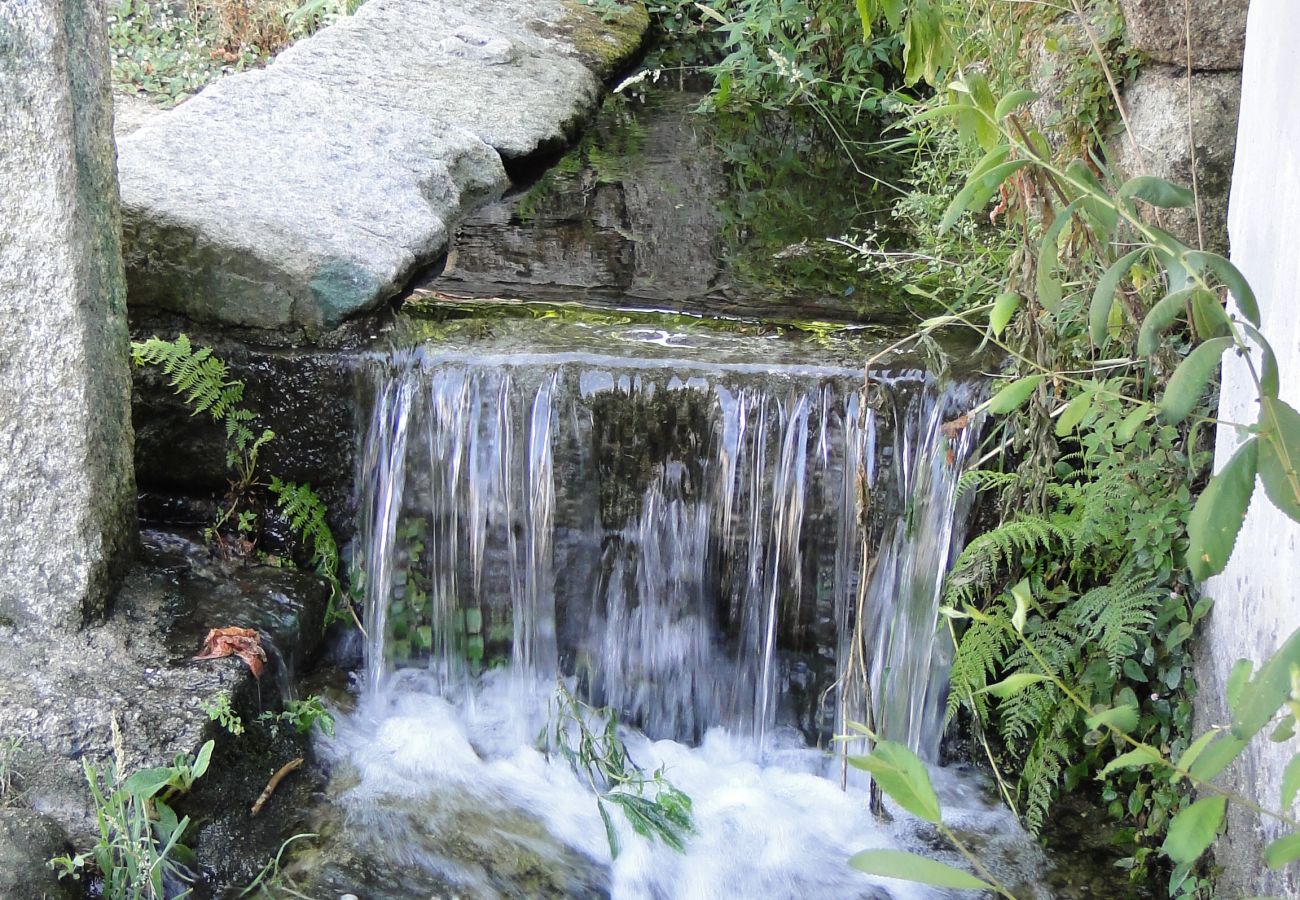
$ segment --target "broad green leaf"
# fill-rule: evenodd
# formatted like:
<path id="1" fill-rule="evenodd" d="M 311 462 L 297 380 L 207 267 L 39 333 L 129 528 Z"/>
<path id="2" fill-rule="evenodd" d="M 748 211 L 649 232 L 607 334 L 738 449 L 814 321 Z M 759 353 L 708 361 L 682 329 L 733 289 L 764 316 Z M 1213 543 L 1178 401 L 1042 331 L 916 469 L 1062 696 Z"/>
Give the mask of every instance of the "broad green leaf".
<path id="1" fill-rule="evenodd" d="M 195 762 L 191 768 L 191 775 L 195 780 L 201 777 L 205 774 L 209 767 L 215 744 L 214 740 L 209 740 L 201 747 L 196 756 Z"/>
<path id="2" fill-rule="evenodd" d="M 872 21 L 873 17 L 871 9 L 869 8 L 867 0 L 855 0 L 856 9 L 862 29 L 864 41 L 870 41 L 872 30 Z"/>
<path id="3" fill-rule="evenodd" d="M 1252 676 L 1254 667 L 1252 661 L 1245 659 L 1238 659 L 1230 671 L 1225 686 L 1225 697 L 1227 701 L 1229 710 L 1235 713 L 1239 705 L 1244 687 Z"/>
<path id="4" fill-rule="evenodd" d="M 860 852 L 849 859 L 849 864 L 860 871 L 873 875 L 894 878 L 946 888 L 969 890 L 994 890 L 992 885 L 960 869 L 910 852 L 890 849 L 873 849 Z"/>
<path id="5" fill-rule="evenodd" d="M 1116 436 L 1121 444 L 1127 443 L 1133 439 L 1139 429 L 1155 412 L 1155 408 L 1149 405 L 1143 404 L 1132 411 L 1122 420 L 1116 431 Z"/>
<path id="6" fill-rule="evenodd" d="M 1055 313 L 1059 308 L 1062 297 L 1062 285 L 1056 273 L 1059 255 L 1059 239 L 1063 230 L 1070 222 L 1082 200 L 1075 200 L 1062 210 L 1044 232 L 1040 245 L 1037 265 L 1035 286 L 1038 302 L 1049 311 Z"/>
<path id="7" fill-rule="evenodd" d="M 1270 659 L 1261 666 L 1254 678 L 1243 687 L 1233 716 L 1232 731 L 1234 736 L 1244 741 L 1250 739 L 1266 725 L 1290 696 L 1292 666 L 1300 665 L 1300 629 L 1296 629 Z"/>
<path id="8" fill-rule="evenodd" d="M 1232 763 L 1246 746 L 1246 742 L 1226 733 L 1211 743 L 1200 755 L 1188 770 L 1195 782 L 1210 782 L 1220 774 L 1228 765 Z"/>
<path id="9" fill-rule="evenodd" d="M 1000 121 L 1024 104 L 1034 102 L 1040 95 L 1033 91 L 1023 89 L 1010 92 L 999 100 L 994 111 L 995 120 Z"/>
<path id="10" fill-rule="evenodd" d="M 1211 728 L 1195 740 L 1183 753 L 1177 761 L 1177 767 L 1185 771 L 1190 771 L 1190 767 L 1194 765 L 1201 754 L 1220 732 Z M 1176 783 L 1183 776 L 1175 772 L 1173 779 Z"/>
<path id="11" fill-rule="evenodd" d="M 1286 715 L 1278 724 L 1270 735 L 1269 740 L 1274 743 L 1285 743 L 1290 741 L 1295 737 L 1296 731 L 1296 719 L 1295 715 Z"/>
<path id="12" fill-rule="evenodd" d="M 1175 370 L 1169 380 L 1159 405 L 1162 415 L 1171 423 L 1181 422 L 1195 409 L 1219 366 L 1222 354 L 1234 344 L 1231 337 L 1223 337 L 1209 340 L 1197 345 Z"/>
<path id="13" fill-rule="evenodd" d="M 1016 410 L 1023 404 L 1042 381 L 1044 376 L 1040 375 L 1030 375 L 1015 380 L 1006 385 L 991 398 L 988 404 L 988 410 L 995 414 L 1005 414 Z"/>
<path id="14" fill-rule="evenodd" d="M 1138 768 L 1154 764 L 1167 765 L 1167 763 L 1158 750 L 1143 743 L 1138 747 L 1123 754 L 1113 759 L 1102 769 L 1097 778 L 1102 779 L 1111 772 L 1120 769 Z"/>
<path id="15" fill-rule="evenodd" d="M 1273 869 L 1279 869 L 1300 858 L 1300 834 L 1291 834 L 1275 840 L 1266 847 L 1264 852 L 1266 864 Z"/>
<path id="16" fill-rule="evenodd" d="M 1229 260 L 1217 254 L 1203 251 L 1190 251 L 1183 255 L 1187 265 L 1201 273 L 1207 268 L 1211 269 L 1236 300 L 1237 306 L 1245 319 L 1258 329 L 1260 322 L 1260 316 L 1257 299 L 1247 280 L 1237 267 Z"/>
<path id="17" fill-rule="evenodd" d="M 1077 157 L 1066 166 L 1066 176 L 1076 185 L 1080 185 L 1085 195 L 1082 199 L 1082 209 L 1095 227 L 1097 240 L 1102 244 L 1108 243 L 1118 222 L 1119 211 L 1111 201 L 1105 188 L 1100 182 L 1089 165 Z"/>
<path id="18" fill-rule="evenodd" d="M 1011 593 L 1015 602 L 1015 608 L 1012 618 L 1012 625 L 1018 633 L 1023 633 L 1029 609 L 1032 603 L 1032 594 L 1028 579 L 1019 580 L 1011 589 Z"/>
<path id="19" fill-rule="evenodd" d="M 1136 261 L 1146 253 L 1146 248 L 1139 248 L 1123 256 L 1109 267 L 1098 282 L 1093 294 L 1089 310 L 1089 330 L 1093 343 L 1099 347 L 1105 345 L 1108 334 L 1107 326 L 1116 291 L 1120 283 Z"/>
<path id="20" fill-rule="evenodd" d="M 1280 383 L 1279 370 L 1276 356 L 1270 344 L 1257 329 L 1249 324 L 1243 323 L 1243 327 L 1248 335 L 1261 350 L 1260 381 L 1260 392 L 1264 397 L 1277 398 L 1280 390 Z"/>
<path id="21" fill-rule="evenodd" d="M 995 298 L 989 318 L 989 326 L 991 331 L 995 336 L 1000 337 L 1021 303 L 1021 296 L 1015 292 L 1005 292 L 1000 294 Z"/>
<path id="22" fill-rule="evenodd" d="M 1294 804 L 1297 795 L 1300 791 L 1300 752 L 1292 757 L 1284 770 L 1281 787 L 1281 808 L 1284 812 L 1290 810 Z"/>
<path id="23" fill-rule="evenodd" d="M 1000 144 L 987 152 L 977 165 L 971 170 L 967 177 L 967 181 L 978 178 L 998 165 L 1005 161 L 1010 152 L 1011 148 L 1009 144 Z"/>
<path id="24" fill-rule="evenodd" d="M 1055 430 L 1056 436 L 1063 437 L 1072 432 L 1087 416 L 1091 410 L 1095 399 L 1095 394 L 1091 391 L 1084 391 L 1072 399 L 1067 405 L 1058 420 Z"/>
<path id="25" fill-rule="evenodd" d="M 848 757 L 849 763 L 870 773 L 880 789 L 908 812 L 926 821 L 938 824 L 941 820 L 940 805 L 923 762 L 904 745 L 885 740 L 879 742 L 869 755 Z"/>
<path id="26" fill-rule="evenodd" d="M 1213 841 L 1223 820 L 1226 808 L 1226 798 L 1219 795 L 1198 800 L 1179 812 L 1170 823 L 1162 851 L 1177 863 L 1191 863 L 1200 857 Z"/>
<path id="27" fill-rule="evenodd" d="M 1258 473 L 1267 495 L 1276 507 L 1294 521 L 1300 522 L 1300 413 L 1284 401 L 1271 397 L 1263 397 L 1261 404 L 1260 426 L 1261 425 Z"/>
<path id="28" fill-rule="evenodd" d="M 1222 470 L 1211 478 L 1202 492 L 1188 518 L 1188 532 L 1187 565 L 1194 579 L 1202 581 L 1224 570 L 1231 556 L 1255 488 L 1258 439 L 1253 437 L 1240 446 Z"/>
<path id="29" fill-rule="evenodd" d="M 1193 292 L 1191 300 L 1192 317 L 1197 336 L 1202 339 L 1222 336 L 1232 333 L 1228 316 L 1218 298 L 1210 291 L 1198 290 Z"/>
<path id="30" fill-rule="evenodd" d="M 1040 674 L 1026 673 L 1015 673 L 996 683 L 988 686 L 976 692 L 978 694 L 989 693 L 1000 699 L 1006 699 L 1020 692 L 1030 685 L 1049 680 L 1046 676 Z"/>
<path id="31" fill-rule="evenodd" d="M 1132 732 L 1138 726 L 1138 713 L 1136 707 L 1129 705 L 1123 705 L 1104 710 L 1086 718 L 1087 727 L 1092 730 L 1099 730 L 1105 726 L 1124 733 Z"/>
<path id="32" fill-rule="evenodd" d="M 977 210 L 982 208 L 1007 178 L 1031 162 L 1026 159 L 1017 159 L 1002 163 L 977 176 L 971 177 L 950 204 L 941 220 L 939 228 L 941 233 L 951 227 L 967 209 Z"/>
<path id="33" fill-rule="evenodd" d="M 1190 190 L 1153 176 L 1144 175 L 1132 178 L 1118 189 L 1119 198 L 1137 198 L 1160 208 L 1182 208 L 1191 207 L 1195 201 L 1194 195 Z"/>
<path id="34" fill-rule="evenodd" d="M 157 767 L 139 770 L 127 778 L 123 785 L 123 790 L 131 795 L 142 798 L 151 798 L 170 785 L 175 775 L 175 771 L 170 767 Z"/>
<path id="35" fill-rule="evenodd" d="M 1158 348 L 1161 335 L 1176 321 L 1183 315 L 1192 296 L 1200 288 L 1191 287 L 1170 293 L 1152 307 L 1145 316 L 1140 328 L 1137 346 L 1138 353 L 1142 355 L 1152 355 Z"/>
<path id="36" fill-rule="evenodd" d="M 983 114 L 975 119 L 974 124 L 978 141 L 985 150 L 990 150 L 999 144 L 1002 135 L 996 124 L 995 111 L 996 103 L 985 76 L 977 71 L 965 73 L 964 78 L 971 99 L 976 108 Z"/>

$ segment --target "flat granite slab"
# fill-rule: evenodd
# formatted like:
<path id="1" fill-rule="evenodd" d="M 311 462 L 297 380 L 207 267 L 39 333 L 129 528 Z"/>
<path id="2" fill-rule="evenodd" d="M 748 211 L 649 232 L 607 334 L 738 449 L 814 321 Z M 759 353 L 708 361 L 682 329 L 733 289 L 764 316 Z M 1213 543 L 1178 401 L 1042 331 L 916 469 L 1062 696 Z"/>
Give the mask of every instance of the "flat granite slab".
<path id="1" fill-rule="evenodd" d="M 602 13 L 572 0 L 508 3 L 503 0 L 369 0 L 357 12 L 283 52 L 268 68 L 224 78 L 172 111 L 151 118 L 118 142 L 124 247 L 130 304 L 180 312 L 193 320 L 231 326 L 320 332 L 385 302 L 445 251 L 454 224 L 472 209 L 501 195 L 509 184 L 504 163 L 560 149 L 598 102 L 602 82 L 630 59 L 640 45 L 648 20 L 640 4 Z"/>

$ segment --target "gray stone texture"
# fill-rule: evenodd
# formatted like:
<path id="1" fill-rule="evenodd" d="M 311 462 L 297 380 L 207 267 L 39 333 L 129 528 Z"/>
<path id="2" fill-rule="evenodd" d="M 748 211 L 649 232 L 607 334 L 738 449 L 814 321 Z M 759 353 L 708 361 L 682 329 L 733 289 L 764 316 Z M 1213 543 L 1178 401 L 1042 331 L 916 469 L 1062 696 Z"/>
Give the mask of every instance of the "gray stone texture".
<path id="1" fill-rule="evenodd" d="M 47 864 L 50 859 L 68 852 L 70 847 L 66 836 L 55 821 L 38 813 L 23 808 L 0 808 L 0 897 L 4 900 L 70 900 L 77 895 L 69 882 L 61 882 Z"/>
<path id="2" fill-rule="evenodd" d="M 120 252 L 104 3 L 100 0 L 10 0 L 0 5 L 0 282 L 0 548 L 0 619 L 38 628 L 73 629 L 102 612 L 122 562 L 129 554 L 135 518 L 126 315 Z"/>
<path id="3" fill-rule="evenodd" d="M 1132 128 L 1131 133 L 1112 139 L 1110 150 L 1117 170 L 1126 177 L 1147 173 L 1190 188 L 1195 164 L 1205 249 L 1223 253 L 1228 247 L 1227 215 L 1229 190 L 1231 186 L 1242 76 L 1235 72 L 1198 73 L 1192 76 L 1191 124 L 1195 137 L 1194 155 L 1188 133 L 1189 112 L 1186 75 L 1174 67 L 1147 64 L 1122 94 Z M 1195 212 L 1189 209 L 1159 211 L 1157 223 L 1193 247 L 1199 243 Z"/>
<path id="4" fill-rule="evenodd" d="M 1300 121 L 1294 99 L 1300 88 L 1300 71 L 1295 64 L 1295 36 L 1300 33 L 1300 5 L 1293 0 L 1255 0 L 1250 8 L 1236 165 L 1229 216 L 1233 260 L 1248 279 L 1259 300 L 1262 330 L 1278 356 L 1281 400 L 1300 407 L 1300 256 L 1294 249 L 1300 231 Z M 1196 719 L 1199 729 L 1228 722 L 1224 701 L 1226 676 L 1237 659 L 1265 660 L 1300 626 L 1300 580 L 1296 578 L 1300 556 L 1300 526 L 1271 505 L 1259 484 L 1227 569 L 1202 588 L 1215 601 L 1198 652 Z M 1300 862 L 1273 871 L 1263 864 L 1262 849 L 1287 830 L 1230 803 L 1226 831 L 1214 846 L 1215 862 L 1221 869 L 1214 896 L 1229 898 L 1255 896 L 1300 897 Z M 1278 745 L 1260 734 L 1219 782 L 1270 809 L 1279 809 L 1279 793 L 1286 764 L 1298 748 L 1295 739 Z M 1218 417 L 1226 422 L 1253 422 L 1258 416 L 1257 392 L 1245 361 L 1231 353 L 1224 361 Z M 1216 443 L 1216 468 L 1224 466 L 1242 438 L 1230 425 L 1219 427 Z M 1297 805 L 1285 811 L 1297 815 Z"/>
<path id="5" fill-rule="evenodd" d="M 1248 0 L 1120 0 L 1125 19 L 1129 44 L 1153 61 L 1185 67 L 1188 61 L 1187 37 L 1190 30 L 1192 70 L 1238 70 L 1242 67 Z"/>
<path id="6" fill-rule="evenodd" d="M 622 24 L 595 22 L 560 0 L 520 4 L 497 0 L 370 0 L 358 12 L 287 50 L 266 69 L 225 78 L 174 110 L 150 119 L 122 139 L 120 150 L 126 264 L 131 304 L 180 312 L 194 320 L 237 326 L 319 332 L 391 298 L 446 249 L 450 231 L 465 212 L 502 194 L 508 183 L 504 163 L 561 148 L 596 103 L 602 78 L 637 48 L 646 18 L 630 11 Z"/>

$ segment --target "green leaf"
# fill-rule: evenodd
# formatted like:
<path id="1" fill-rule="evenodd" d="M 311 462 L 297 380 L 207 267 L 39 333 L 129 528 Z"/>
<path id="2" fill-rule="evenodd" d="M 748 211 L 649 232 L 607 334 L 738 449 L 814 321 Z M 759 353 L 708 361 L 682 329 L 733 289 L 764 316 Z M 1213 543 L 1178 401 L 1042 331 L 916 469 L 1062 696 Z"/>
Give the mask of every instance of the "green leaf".
<path id="1" fill-rule="evenodd" d="M 862 29 L 864 41 L 870 41 L 872 30 L 872 13 L 868 6 L 867 0 L 855 0 L 856 8 Z"/>
<path id="2" fill-rule="evenodd" d="M 1186 553 L 1187 565 L 1194 579 L 1200 582 L 1223 571 L 1230 558 L 1254 492 L 1257 463 L 1257 438 L 1252 437 L 1239 448 L 1221 471 L 1213 476 L 1202 492 L 1188 518 L 1188 547 Z"/>
<path id="3" fill-rule="evenodd" d="M 1011 589 L 1011 593 L 1015 601 L 1015 609 L 1011 621 L 1017 633 L 1023 634 L 1029 608 L 1032 602 L 1032 594 L 1028 579 L 1019 580 Z"/>
<path id="4" fill-rule="evenodd" d="M 1200 755 L 1188 771 L 1195 782 L 1210 782 L 1220 774 L 1227 766 L 1233 762 L 1245 747 L 1247 742 L 1224 733 L 1220 738 L 1211 743 Z"/>
<path id="5" fill-rule="evenodd" d="M 1197 345 L 1175 370 L 1169 380 L 1159 405 L 1162 415 L 1171 423 L 1181 422 L 1195 409 L 1219 366 L 1222 354 L 1233 345 L 1233 339 L 1229 337 L 1213 338 Z"/>
<path id="6" fill-rule="evenodd" d="M 1004 414 L 1012 412 L 1019 408 L 1023 404 L 1042 381 L 1044 376 L 1040 375 L 1030 375 L 1015 380 L 1004 386 L 988 401 L 988 410 L 995 414 Z"/>
<path id="7" fill-rule="evenodd" d="M 1167 761 L 1162 756 L 1158 750 L 1145 744 L 1141 744 L 1140 746 L 1113 759 L 1102 769 L 1097 778 L 1102 779 L 1110 772 L 1121 769 L 1139 768 L 1154 764 L 1167 765 Z"/>
<path id="8" fill-rule="evenodd" d="M 995 336 L 1000 337 L 1021 303 L 1021 298 L 1018 293 L 1009 291 L 1001 293 L 995 298 L 989 318 L 989 326 L 991 331 Z"/>
<path id="9" fill-rule="evenodd" d="M 201 747 L 196 756 L 195 761 L 191 768 L 191 777 L 197 779 L 201 777 L 205 774 L 209 767 L 215 744 L 214 740 L 209 740 Z"/>
<path id="10" fill-rule="evenodd" d="M 941 887 L 968 890 L 994 890 L 992 885 L 960 869 L 910 852 L 890 849 L 874 849 L 862 851 L 849 859 L 849 864 L 860 871 L 873 875 L 898 879 Z"/>
<path id="11" fill-rule="evenodd" d="M 1217 254 L 1193 250 L 1184 254 L 1184 260 L 1187 265 L 1199 272 L 1209 268 L 1229 290 L 1244 318 L 1258 329 L 1260 325 L 1260 316 L 1257 299 L 1247 280 L 1237 267 L 1229 260 Z"/>
<path id="12" fill-rule="evenodd" d="M 1243 323 L 1244 330 L 1261 350 L 1260 383 L 1260 392 L 1263 397 L 1277 398 L 1280 391 L 1280 381 L 1279 370 L 1276 356 L 1270 344 L 1256 328 L 1248 324 Z"/>
<path id="13" fill-rule="evenodd" d="M 611 853 L 611 859 L 617 859 L 621 849 L 617 833 L 607 808 L 601 800 L 597 798 L 597 807 L 603 823 Z"/>
<path id="14" fill-rule="evenodd" d="M 1121 199 L 1131 197 L 1143 200 L 1155 206 L 1163 208 L 1182 208 L 1191 207 L 1195 201 L 1193 193 L 1188 189 L 1153 176 L 1144 175 L 1132 178 L 1120 187 L 1117 194 Z"/>
<path id="15" fill-rule="evenodd" d="M 937 824 L 941 821 L 940 805 L 923 762 L 904 745 L 885 740 L 879 742 L 869 755 L 848 757 L 848 762 L 858 768 L 870 772 L 876 784 L 880 789 L 908 812 L 926 821 Z"/>
<path id="16" fill-rule="evenodd" d="M 1010 92 L 999 100 L 994 111 L 994 119 L 1000 121 L 1021 106 L 1038 99 L 1039 94 L 1033 91 L 1023 89 Z"/>
<path id="17" fill-rule="evenodd" d="M 1284 769 L 1281 787 L 1281 809 L 1288 812 L 1295 803 L 1296 796 L 1300 791 L 1300 754 L 1295 754 Z"/>
<path id="18" fill-rule="evenodd" d="M 1123 256 L 1109 267 L 1098 282 L 1093 294 L 1089 311 L 1089 328 L 1092 341 L 1098 347 L 1104 346 L 1107 341 L 1108 333 L 1107 325 L 1116 290 L 1123 279 L 1136 261 L 1146 253 L 1146 248 L 1139 248 Z"/>
<path id="19" fill-rule="evenodd" d="M 1057 422 L 1055 433 L 1057 437 L 1063 437 L 1071 433 L 1087 416 L 1091 410 L 1095 399 L 1095 394 L 1091 391 L 1084 391 L 1072 399 L 1065 408 Z"/>
<path id="20" fill-rule="evenodd" d="M 1231 333 L 1230 319 L 1216 296 L 1208 291 L 1198 290 L 1193 292 L 1191 300 L 1192 318 L 1198 337 L 1202 339 L 1227 335 Z"/>
<path id="21" fill-rule="evenodd" d="M 1123 705 L 1104 710 L 1086 718 L 1087 727 L 1091 730 L 1099 730 L 1106 727 L 1125 733 L 1133 731 L 1138 726 L 1138 712 L 1135 706 L 1129 705 Z"/>
<path id="22" fill-rule="evenodd" d="M 1266 847 L 1264 852 L 1266 864 L 1273 869 L 1278 869 L 1300 858 L 1300 834 L 1291 834 L 1275 840 Z"/>
<path id="23" fill-rule="evenodd" d="M 1183 753 L 1178 760 L 1177 764 L 1180 769 L 1187 771 L 1193 766 L 1202 753 L 1214 738 L 1222 732 L 1212 729 L 1207 731 L 1195 740 Z M 1175 773 L 1173 780 L 1177 782 L 1183 775 Z"/>
<path id="24" fill-rule="evenodd" d="M 170 785 L 175 775 L 175 770 L 170 767 L 154 767 L 140 770 L 129 776 L 123 784 L 123 790 L 133 796 L 145 799 L 153 797 L 162 790 Z"/>
<path id="25" fill-rule="evenodd" d="M 1062 285 L 1056 274 L 1059 255 L 1059 238 L 1062 231 L 1070 222 L 1082 200 L 1075 200 L 1059 213 L 1053 221 L 1045 230 L 1040 244 L 1036 275 L 1035 289 L 1038 300 L 1044 308 L 1051 312 L 1055 313 L 1059 308 L 1062 297 Z"/>
<path id="26" fill-rule="evenodd" d="M 974 692 L 978 694 L 989 693 L 1000 699 L 1008 699 L 1032 684 L 1050 680 L 1045 675 L 1031 673 L 1015 673 L 1000 681 Z"/>
<path id="27" fill-rule="evenodd" d="M 1242 688 L 1239 700 L 1234 711 L 1232 730 L 1234 736 L 1244 741 L 1249 740 L 1265 726 L 1290 696 L 1292 666 L 1300 665 L 1300 629 L 1296 629 L 1287 639 L 1278 650 L 1259 670 L 1255 677 Z"/>
<path id="28" fill-rule="evenodd" d="M 1177 863 L 1191 863 L 1201 856 L 1213 841 L 1223 820 L 1226 809 L 1226 797 L 1216 796 L 1198 800 L 1179 812 L 1170 823 L 1162 851 Z"/>
<path id="29" fill-rule="evenodd" d="M 1154 414 L 1155 410 L 1152 406 L 1144 404 L 1137 407 L 1124 418 L 1116 430 L 1116 435 L 1119 443 L 1124 444 L 1132 440 L 1141 426 Z"/>
<path id="30" fill-rule="evenodd" d="M 1225 686 L 1225 697 L 1227 701 L 1229 710 L 1235 713 L 1239 705 L 1244 687 L 1248 682 L 1253 672 L 1253 663 L 1247 659 L 1238 659 L 1230 671 Z"/>
<path id="31" fill-rule="evenodd" d="M 1169 327 L 1183 315 L 1193 294 L 1201 288 L 1189 287 L 1168 294 L 1153 306 L 1144 318 L 1139 331 L 1137 350 L 1140 355 L 1153 355 L 1158 348 L 1160 337 Z"/>
<path id="32" fill-rule="evenodd" d="M 977 210 L 982 208 L 1007 178 L 1031 162 L 1026 159 L 1017 159 L 1002 163 L 981 174 L 971 177 L 949 205 L 939 225 L 940 234 L 947 231 L 967 209 Z"/>
<path id="33" fill-rule="evenodd" d="M 1300 522 L 1300 413 L 1284 401 L 1271 397 L 1261 398 L 1259 467 L 1258 473 L 1267 495 L 1276 507 L 1294 521 Z"/>

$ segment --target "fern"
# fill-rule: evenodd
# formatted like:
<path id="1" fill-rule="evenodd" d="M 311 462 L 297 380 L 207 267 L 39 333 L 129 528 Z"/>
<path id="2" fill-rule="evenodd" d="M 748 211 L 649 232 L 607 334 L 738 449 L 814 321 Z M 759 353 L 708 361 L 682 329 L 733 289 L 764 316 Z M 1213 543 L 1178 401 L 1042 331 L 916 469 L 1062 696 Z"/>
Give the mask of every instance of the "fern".
<path id="1" fill-rule="evenodd" d="M 326 618 L 328 624 L 349 614 L 356 620 L 355 612 L 343 590 L 339 576 L 339 555 L 337 545 L 326 519 L 327 511 L 325 504 L 310 485 L 287 482 L 273 476 L 268 487 L 270 493 L 276 497 L 277 507 L 289 524 L 291 529 L 300 536 L 310 555 L 310 565 L 316 573 L 325 579 L 331 589 Z"/>

